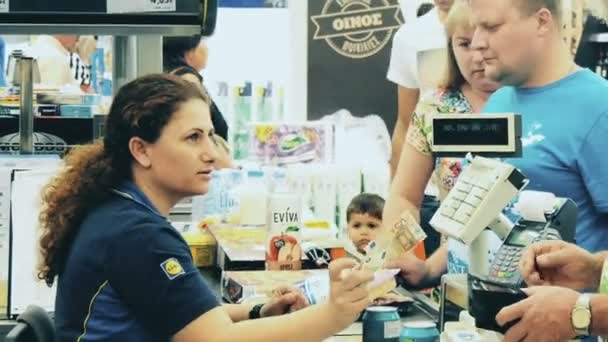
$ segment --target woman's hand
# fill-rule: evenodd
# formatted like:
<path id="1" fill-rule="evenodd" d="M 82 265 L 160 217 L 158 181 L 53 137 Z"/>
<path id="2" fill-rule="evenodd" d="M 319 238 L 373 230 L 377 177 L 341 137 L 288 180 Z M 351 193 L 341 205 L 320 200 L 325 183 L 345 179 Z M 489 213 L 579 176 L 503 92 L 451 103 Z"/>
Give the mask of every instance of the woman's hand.
<path id="1" fill-rule="evenodd" d="M 310 304 L 306 298 L 300 290 L 292 287 L 283 286 L 273 290 L 273 295 L 269 302 L 264 305 L 260 311 L 260 316 L 265 317 L 278 316 L 300 310 L 310 305 Z"/>
<path id="2" fill-rule="evenodd" d="M 400 269 L 400 276 L 405 280 L 407 284 L 414 288 L 419 288 L 423 286 L 424 281 L 428 276 L 428 270 L 425 261 L 421 260 L 412 253 L 411 252 L 405 254 L 394 260 L 390 260 L 385 263 L 385 268 L 390 269 Z"/>
<path id="3" fill-rule="evenodd" d="M 373 272 L 369 270 L 365 270 L 352 259 L 346 258 L 342 258 L 332 262 L 329 266 L 330 286 L 330 294 L 328 306 L 330 310 L 330 316 L 338 322 L 341 326 L 346 327 L 357 319 L 362 311 L 366 309 L 371 302 L 369 296 L 369 291 L 367 287 L 368 282 L 373 279 Z"/>

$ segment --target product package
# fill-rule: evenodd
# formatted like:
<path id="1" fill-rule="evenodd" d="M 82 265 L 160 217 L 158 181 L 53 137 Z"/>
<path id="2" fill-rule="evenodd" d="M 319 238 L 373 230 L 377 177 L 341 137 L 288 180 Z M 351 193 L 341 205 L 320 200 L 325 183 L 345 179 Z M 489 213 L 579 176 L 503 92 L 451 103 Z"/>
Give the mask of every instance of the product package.
<path id="1" fill-rule="evenodd" d="M 300 289 L 312 304 L 314 304 L 324 300 L 329 295 L 329 275 L 327 270 L 302 270 L 298 271 L 232 271 L 224 272 L 222 276 L 222 297 L 232 303 L 240 303 L 254 297 L 271 297 L 274 290 L 279 287 L 284 286 L 292 286 Z"/>
<path id="2" fill-rule="evenodd" d="M 284 123 L 260 122 L 251 124 L 251 129 L 252 135 L 251 140 L 250 158 L 265 164 L 276 165 L 284 165 L 298 163 L 321 162 L 330 162 L 333 158 L 333 127 L 330 123 L 316 122 L 315 121 L 302 123 Z"/>
<path id="3" fill-rule="evenodd" d="M 268 210 L 266 223 L 269 229 L 269 233 L 266 242 L 266 270 L 297 270 L 301 269 L 302 248 L 301 247 L 301 233 L 303 226 L 302 197 L 296 194 L 288 193 L 273 193 L 268 200 Z"/>

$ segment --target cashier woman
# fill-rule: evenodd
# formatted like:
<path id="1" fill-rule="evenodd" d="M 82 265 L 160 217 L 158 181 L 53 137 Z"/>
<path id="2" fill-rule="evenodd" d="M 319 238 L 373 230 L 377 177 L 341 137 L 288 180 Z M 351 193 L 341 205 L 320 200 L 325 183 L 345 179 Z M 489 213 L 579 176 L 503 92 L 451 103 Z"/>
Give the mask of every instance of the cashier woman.
<path id="1" fill-rule="evenodd" d="M 66 159 L 65 167 L 46 188 L 43 195 L 41 251 L 43 259 L 39 274 L 49 285 L 58 280 L 55 317 L 58 341 L 319 341 L 340 331 L 352 323 L 370 303 L 365 283 L 372 279 L 372 273 L 358 269 L 351 259 L 340 259 L 330 265 L 330 294 L 327 303 L 312 306 L 281 316 L 298 306 L 299 295 L 290 292 L 262 306 L 220 305 L 194 266 L 187 244 L 166 219 L 171 208 L 184 197 L 207 192 L 216 153 L 213 128 L 210 117 L 208 97 L 192 84 L 173 75 L 149 75 L 130 82 L 121 88 L 115 98 L 106 121 L 106 134 L 103 141 L 75 149 Z"/>

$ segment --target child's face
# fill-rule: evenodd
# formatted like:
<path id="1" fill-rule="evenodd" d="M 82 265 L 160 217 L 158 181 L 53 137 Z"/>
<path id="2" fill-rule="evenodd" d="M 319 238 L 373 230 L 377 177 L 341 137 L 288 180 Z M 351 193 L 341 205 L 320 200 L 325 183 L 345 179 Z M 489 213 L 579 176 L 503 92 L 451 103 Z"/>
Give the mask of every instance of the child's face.
<path id="1" fill-rule="evenodd" d="M 383 222 L 377 218 L 364 213 L 352 213 L 350 216 L 348 226 L 348 233 L 350 239 L 354 244 L 360 253 L 365 253 L 364 249 L 368 243 L 375 240 Z"/>

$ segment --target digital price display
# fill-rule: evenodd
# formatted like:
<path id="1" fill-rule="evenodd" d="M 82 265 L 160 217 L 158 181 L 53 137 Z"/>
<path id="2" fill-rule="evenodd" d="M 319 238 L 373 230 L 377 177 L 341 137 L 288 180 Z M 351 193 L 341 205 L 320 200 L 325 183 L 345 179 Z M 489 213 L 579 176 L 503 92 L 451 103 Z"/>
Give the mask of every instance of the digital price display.
<path id="1" fill-rule="evenodd" d="M 514 157 L 521 156 L 521 116 L 516 114 L 439 114 L 432 117 L 433 138 L 432 149 L 438 156 L 461 156 L 467 153 L 479 155 L 492 156 Z"/>

